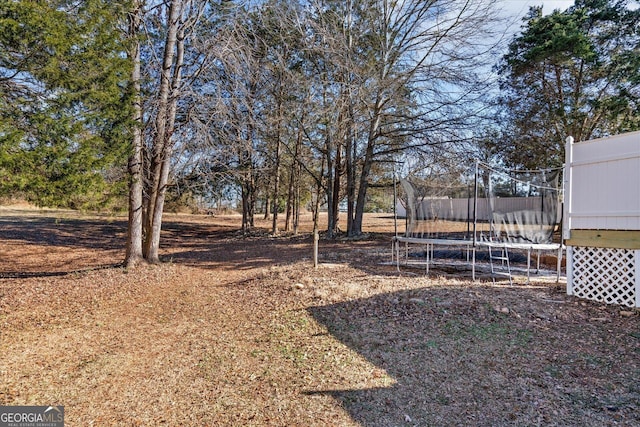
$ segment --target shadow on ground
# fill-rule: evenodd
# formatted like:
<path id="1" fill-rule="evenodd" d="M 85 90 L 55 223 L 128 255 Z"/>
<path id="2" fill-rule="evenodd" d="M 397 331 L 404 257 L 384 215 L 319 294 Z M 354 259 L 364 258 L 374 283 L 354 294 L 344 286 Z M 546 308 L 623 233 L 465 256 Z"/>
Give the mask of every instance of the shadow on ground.
<path id="1" fill-rule="evenodd" d="M 117 249 L 124 246 L 127 223 L 122 220 L 96 220 L 69 218 L 57 218 L 45 216 L 23 216 L 21 217 L 0 217 L 0 239 L 5 240 L 21 241 L 28 244 L 68 247 L 103 250 L 110 249 Z"/>
<path id="2" fill-rule="evenodd" d="M 482 287 L 479 293 L 466 288 L 434 288 L 403 291 L 308 309 L 311 315 L 339 340 L 388 374 L 395 383 L 386 388 L 350 390 L 308 390 L 307 394 L 328 394 L 339 401 L 356 422 L 364 426 L 427 426 L 468 425 L 487 426 L 522 425 L 640 425 L 640 387 L 638 383 L 640 368 L 617 360 L 634 361 L 639 355 L 640 338 L 635 320 L 616 328 L 617 334 L 609 333 L 607 323 L 582 321 L 589 325 L 575 331 L 577 323 L 562 321 L 572 316 L 568 308 L 574 304 L 567 296 L 558 296 L 560 301 L 531 304 L 539 295 L 530 288 L 502 288 Z M 513 307 L 506 313 L 491 305 L 490 301 Z"/>
<path id="3" fill-rule="evenodd" d="M 5 253 L 0 262 L 1 277 L 13 277 L 53 276 L 92 269 L 119 266 L 124 259 L 127 225 L 125 220 L 103 219 L 63 218 L 41 215 L 0 216 L 0 241 L 11 242 L 14 249 L 19 255 L 21 263 L 12 258 L 18 255 Z M 201 268 L 225 270 L 248 270 L 276 265 L 283 265 L 313 259 L 313 241 L 309 233 L 292 236 L 271 237 L 263 230 L 258 230 L 246 236 L 235 227 L 212 223 L 181 221 L 174 218 L 168 218 L 163 221 L 160 254 L 162 261 L 195 266 Z M 321 240 L 320 245 L 320 259 L 324 262 L 340 259 L 350 261 L 348 256 L 338 256 L 354 249 L 379 246 L 379 242 L 366 241 L 350 242 Z M 57 265 L 47 265 L 42 260 L 44 255 L 50 255 L 53 260 L 57 252 Z"/>

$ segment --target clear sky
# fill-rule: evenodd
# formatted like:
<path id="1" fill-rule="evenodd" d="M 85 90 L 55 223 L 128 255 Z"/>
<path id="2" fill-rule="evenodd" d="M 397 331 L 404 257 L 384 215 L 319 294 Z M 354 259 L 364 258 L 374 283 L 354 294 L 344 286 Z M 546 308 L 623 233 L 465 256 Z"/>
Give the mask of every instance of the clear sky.
<path id="1" fill-rule="evenodd" d="M 501 0 L 505 15 L 517 17 L 521 17 L 526 14 L 530 6 L 534 6 L 543 5 L 543 13 L 550 13 L 556 9 L 564 10 L 574 4 L 574 0 Z"/>
<path id="2" fill-rule="evenodd" d="M 508 19 L 509 23 L 506 32 L 514 34 L 519 31 L 522 23 L 521 19 L 528 11 L 530 6 L 543 6 L 543 14 L 548 14 L 557 9 L 561 10 L 565 10 L 574 4 L 574 0 L 499 0 L 498 6 L 501 10 L 503 17 Z"/>

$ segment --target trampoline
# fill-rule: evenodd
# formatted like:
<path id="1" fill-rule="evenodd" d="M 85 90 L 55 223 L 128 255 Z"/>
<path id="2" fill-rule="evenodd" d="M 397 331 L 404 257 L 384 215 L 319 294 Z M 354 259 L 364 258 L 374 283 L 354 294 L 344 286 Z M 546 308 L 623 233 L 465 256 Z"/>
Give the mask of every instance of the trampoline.
<path id="1" fill-rule="evenodd" d="M 561 221 L 561 169 L 533 170 L 516 170 L 502 169 L 476 160 L 474 168 L 464 172 L 432 174 L 413 176 L 400 180 L 400 192 L 395 217 L 405 217 L 406 229 L 404 234 L 397 233 L 392 240 L 392 254 L 399 272 L 402 258 L 408 263 L 411 248 L 418 246 L 424 251 L 425 267 L 427 273 L 434 258 L 434 247 L 458 248 L 466 253 L 466 260 L 471 265 L 472 279 L 476 280 L 476 251 L 485 249 L 489 254 L 492 278 L 506 274 L 512 284 L 509 251 L 522 251 L 526 253 L 528 282 L 531 274 L 531 253 L 553 252 L 557 255 L 556 280 L 560 278 L 563 246 L 558 231 Z M 540 256 L 538 256 L 536 270 L 540 272 Z"/>

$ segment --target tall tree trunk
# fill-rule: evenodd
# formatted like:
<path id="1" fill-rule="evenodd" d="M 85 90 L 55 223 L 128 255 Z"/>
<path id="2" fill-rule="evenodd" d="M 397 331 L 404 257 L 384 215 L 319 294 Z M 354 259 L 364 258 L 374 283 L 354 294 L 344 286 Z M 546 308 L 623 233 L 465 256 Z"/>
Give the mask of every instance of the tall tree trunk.
<path id="1" fill-rule="evenodd" d="M 156 134 L 154 140 L 150 188 L 147 211 L 148 217 L 144 250 L 146 258 L 149 262 L 155 263 L 159 262 L 159 245 L 161 228 L 162 214 L 171 157 L 171 138 L 175 121 L 177 94 L 175 90 L 179 84 L 183 55 L 178 47 L 178 55 L 175 51 L 178 41 L 182 4 L 182 0 L 172 0 L 169 6 L 167 22 L 167 32 L 164 49 L 160 83 L 158 94 L 158 107 L 156 119 Z M 174 57 L 178 58 L 174 65 Z"/>
<path id="2" fill-rule="evenodd" d="M 332 229 L 333 221 L 333 186 L 334 174 L 333 149 L 332 138 L 330 134 L 329 126 L 325 126 L 325 130 L 326 134 L 325 138 L 325 155 L 327 163 L 327 181 L 326 185 L 327 205 L 327 215 L 328 219 L 327 230 L 327 238 L 333 238 L 333 227 Z"/>
<path id="3" fill-rule="evenodd" d="M 367 141 L 367 146 L 360 177 L 353 227 L 351 236 L 356 236 L 362 234 L 363 217 L 367 193 L 369 176 L 374 160 L 374 149 L 377 138 L 381 120 L 382 103 L 381 96 L 378 96 L 375 105 L 369 129 Z"/>
<path id="4" fill-rule="evenodd" d="M 292 218 L 295 218 L 295 214 L 297 212 L 296 207 L 299 201 L 297 199 L 295 190 L 298 188 L 298 172 L 300 168 L 299 161 L 299 153 L 302 142 L 303 133 L 301 125 L 298 130 L 293 156 L 291 171 L 290 171 L 286 212 L 285 231 L 292 231 L 290 226 Z"/>
<path id="5" fill-rule="evenodd" d="M 249 227 L 254 229 L 255 225 L 255 217 L 257 201 L 257 195 L 258 195 L 255 172 L 253 164 L 252 164 L 250 180 L 249 185 L 249 196 L 248 211 Z"/>
<path id="6" fill-rule="evenodd" d="M 339 141 L 336 147 L 336 156 L 334 168 L 334 178 L 332 194 L 331 212 L 330 216 L 331 220 L 329 226 L 331 235 L 334 236 L 339 232 L 339 209 L 342 168 L 342 145 Z"/>
<path id="7" fill-rule="evenodd" d="M 132 267 L 143 261 L 143 248 L 142 244 L 143 232 L 143 151 L 142 128 L 141 85 L 141 67 L 140 44 L 138 38 L 142 9 L 141 2 L 136 2 L 134 10 L 129 15 L 129 36 L 132 41 L 132 45 L 130 55 L 133 65 L 131 77 L 131 82 L 133 93 L 133 118 L 132 151 L 128 160 L 129 187 L 128 210 L 128 226 L 126 248 L 125 263 L 126 267 Z"/>
<path id="8" fill-rule="evenodd" d="M 161 161 L 160 172 L 158 185 L 156 193 L 156 200 L 154 204 L 154 211 L 149 215 L 152 215 L 152 224 L 149 236 L 146 260 L 151 263 L 159 263 L 159 248 L 163 210 L 170 165 L 170 153 L 167 152 L 167 157 Z"/>
<path id="9" fill-rule="evenodd" d="M 163 157 L 161 163 L 160 179 L 156 196 L 155 210 L 153 214 L 152 240 L 148 256 L 148 260 L 152 262 L 159 262 L 159 248 L 162 219 L 169 173 L 171 165 L 171 160 L 173 149 L 172 135 L 175 128 L 175 122 L 177 111 L 177 104 L 179 96 L 181 81 L 182 68 L 184 60 L 184 29 L 182 26 L 178 31 L 176 45 L 176 57 L 171 84 L 171 94 L 168 111 L 167 122 L 167 129 L 164 145 Z"/>
<path id="10" fill-rule="evenodd" d="M 252 161 L 250 158 L 241 184 L 242 192 L 242 208 L 243 212 L 242 225 L 242 232 L 249 232 L 255 225 L 256 190 L 256 186 Z"/>
<path id="11" fill-rule="evenodd" d="M 280 179 L 280 166 L 281 148 L 280 133 L 278 130 L 278 135 L 276 143 L 276 159 L 274 167 L 274 178 L 272 202 L 273 206 L 272 230 L 272 234 L 275 235 L 278 233 L 277 223 L 278 217 L 278 211 Z"/>
<path id="12" fill-rule="evenodd" d="M 251 190 L 249 180 L 251 179 L 247 176 L 241 187 L 242 187 L 242 229 L 243 233 L 248 232 L 251 228 L 251 210 L 250 206 L 251 200 Z"/>
<path id="13" fill-rule="evenodd" d="M 322 179 L 324 175 L 325 167 L 326 156 L 322 157 L 321 165 L 318 177 L 316 180 L 316 195 L 314 200 L 312 200 L 313 232 L 314 236 L 319 230 L 319 222 L 320 200 L 320 195 L 323 188 Z"/>
<path id="14" fill-rule="evenodd" d="M 353 235 L 354 217 L 354 210 L 356 198 L 356 175 L 355 164 L 356 154 L 355 131 L 356 127 L 354 113 L 353 86 L 354 78 L 354 74 L 351 66 L 352 60 L 351 56 L 353 51 L 353 35 L 352 31 L 353 21 L 353 4 L 352 0 L 346 0 L 347 13 L 346 20 L 347 25 L 344 27 L 346 31 L 347 51 L 347 70 L 345 70 L 346 80 L 346 95 L 347 101 L 345 143 L 345 156 L 347 208 L 347 236 Z"/>
<path id="15" fill-rule="evenodd" d="M 242 195 L 242 231 L 246 233 L 255 225 L 254 219 L 256 199 L 255 176 L 253 154 L 253 140 L 254 128 L 252 123 L 246 123 L 246 133 L 244 137 L 244 148 L 242 148 L 240 155 L 240 166 L 243 171 L 240 181 Z"/>
<path id="16" fill-rule="evenodd" d="M 287 189 L 287 196 L 285 210 L 285 220 L 284 231 L 287 232 L 291 231 L 292 227 L 293 206 L 294 200 L 294 185 L 295 175 L 294 170 L 296 166 L 295 159 L 294 157 L 290 170 L 289 179 Z"/>
<path id="17" fill-rule="evenodd" d="M 300 191 L 300 184 L 301 166 L 296 164 L 295 171 L 295 189 L 293 209 L 293 231 L 294 235 L 298 234 L 299 225 L 300 217 L 300 207 L 301 202 Z"/>
<path id="18" fill-rule="evenodd" d="M 298 234 L 300 218 L 301 198 L 300 192 L 301 192 L 300 186 L 301 166 L 297 164 L 296 169 L 296 174 L 295 195 L 294 208 L 293 231 L 294 235 Z"/>
<path id="19" fill-rule="evenodd" d="M 270 217 L 270 212 L 271 208 L 270 203 L 271 205 L 271 200 L 269 192 L 269 186 L 271 185 L 267 185 L 267 188 L 266 193 L 264 199 L 264 214 L 263 219 L 267 221 Z"/>
<path id="20" fill-rule="evenodd" d="M 280 179 L 281 148 L 282 124 L 282 95 L 283 97 L 282 85 L 280 85 L 280 90 L 277 109 L 277 113 L 276 140 L 274 169 L 273 180 L 274 178 L 272 200 L 273 206 L 272 234 L 275 235 L 278 233 L 277 223 L 278 215 L 278 210 Z"/>
<path id="21" fill-rule="evenodd" d="M 354 130 L 355 126 L 353 108 L 353 104 L 351 100 L 351 95 L 349 95 L 349 111 L 347 123 L 346 147 L 345 148 L 346 160 L 345 158 L 346 168 L 347 190 L 347 234 L 352 236 L 354 224 L 354 210 L 356 198 L 356 165 L 355 161 L 356 157 L 355 131 Z"/>

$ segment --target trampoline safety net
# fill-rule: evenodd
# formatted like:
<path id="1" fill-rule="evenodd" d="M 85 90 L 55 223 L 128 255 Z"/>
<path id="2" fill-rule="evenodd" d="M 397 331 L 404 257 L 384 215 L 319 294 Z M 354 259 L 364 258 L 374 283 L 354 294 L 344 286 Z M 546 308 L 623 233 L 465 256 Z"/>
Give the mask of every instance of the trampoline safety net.
<path id="1" fill-rule="evenodd" d="M 477 240 L 488 239 L 501 242 L 542 244 L 552 243 L 554 231 L 561 221 L 560 193 L 560 170 L 537 170 L 533 171 L 503 170 L 478 162 L 475 168 L 459 175 L 445 174 L 409 177 L 400 181 L 402 190 L 400 196 L 406 219 L 406 236 L 420 238 Z"/>

